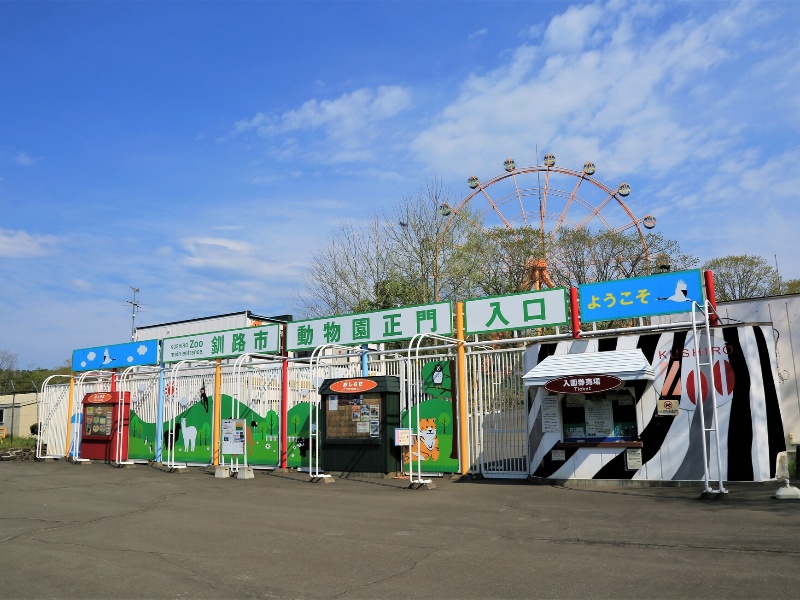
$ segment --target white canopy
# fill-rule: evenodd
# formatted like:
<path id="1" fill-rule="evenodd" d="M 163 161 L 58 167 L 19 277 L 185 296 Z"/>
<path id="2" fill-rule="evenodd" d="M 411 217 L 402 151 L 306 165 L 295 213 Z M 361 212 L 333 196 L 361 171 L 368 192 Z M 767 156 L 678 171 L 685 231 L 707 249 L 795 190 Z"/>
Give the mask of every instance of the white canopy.
<path id="1" fill-rule="evenodd" d="M 613 375 L 625 381 L 630 380 L 655 380 L 655 373 L 653 368 L 639 349 L 624 350 L 556 355 L 549 356 L 523 376 L 524 385 L 543 385 L 553 379 L 566 376 L 599 375 Z"/>

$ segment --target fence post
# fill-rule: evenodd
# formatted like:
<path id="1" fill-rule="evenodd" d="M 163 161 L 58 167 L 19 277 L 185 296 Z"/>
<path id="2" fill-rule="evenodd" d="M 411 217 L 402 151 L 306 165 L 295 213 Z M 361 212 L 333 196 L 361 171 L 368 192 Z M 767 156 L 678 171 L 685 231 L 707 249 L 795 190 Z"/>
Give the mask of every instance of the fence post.
<path id="1" fill-rule="evenodd" d="M 456 302 L 456 339 L 458 340 L 457 353 L 458 392 L 459 426 L 459 451 L 460 471 L 461 475 L 467 475 L 469 467 L 468 451 L 468 432 L 467 415 L 466 370 L 464 324 L 464 311 L 463 302 Z"/>
<path id="2" fill-rule="evenodd" d="M 578 289 L 574 287 L 570 287 L 570 313 L 573 338 L 577 339 L 580 335 L 580 319 L 578 295 Z"/>
<path id="3" fill-rule="evenodd" d="M 280 447 L 279 465 L 281 469 L 287 469 L 288 427 L 287 419 L 288 417 L 288 399 L 289 377 L 287 344 L 288 330 L 288 325 L 284 322 L 282 336 L 282 345 L 281 352 L 283 356 L 282 365 L 282 375 L 280 407 L 280 429 L 279 433 L 280 437 L 279 447 Z"/>
<path id="4" fill-rule="evenodd" d="M 72 373 L 70 377 L 68 402 L 67 417 L 67 423 L 65 447 L 65 451 L 64 456 L 68 458 L 70 456 L 71 426 L 73 409 L 74 387 L 74 373 Z"/>
<path id="5" fill-rule="evenodd" d="M 213 437 L 212 456 L 212 463 L 214 467 L 219 466 L 220 462 L 221 405 L 221 385 L 222 381 L 221 370 L 221 359 L 216 359 L 215 374 L 214 407 Z"/>
<path id="6" fill-rule="evenodd" d="M 713 271 L 707 270 L 703 271 L 704 281 L 706 288 L 706 293 L 709 303 L 713 309 L 713 313 L 707 316 L 710 326 L 717 326 L 720 324 L 717 314 L 717 305 L 713 275 Z"/>

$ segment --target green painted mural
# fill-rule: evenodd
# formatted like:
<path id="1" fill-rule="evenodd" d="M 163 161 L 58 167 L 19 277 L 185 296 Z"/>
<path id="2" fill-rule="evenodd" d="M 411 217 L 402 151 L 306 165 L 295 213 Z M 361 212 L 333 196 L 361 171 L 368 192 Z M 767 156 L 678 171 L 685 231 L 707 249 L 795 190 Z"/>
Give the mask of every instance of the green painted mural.
<path id="1" fill-rule="evenodd" d="M 425 364 L 422 369 L 423 389 L 427 398 L 411 409 L 411 425 L 416 430 L 417 409 L 419 411 L 420 433 L 412 447 L 412 457 L 415 469 L 417 458 L 422 462 L 421 467 L 424 472 L 459 472 L 458 441 L 456 433 L 457 415 L 453 399 L 455 395 L 453 374 L 455 370 L 452 361 L 436 361 Z M 401 414 L 401 427 L 409 428 L 409 415 L 407 410 Z M 408 447 L 403 450 L 404 470 L 410 470 Z"/>
<path id="2" fill-rule="evenodd" d="M 263 417 L 244 404 L 236 400 L 232 402 L 231 396 L 222 394 L 221 419 L 239 418 L 246 420 L 246 447 L 248 465 L 254 465 L 275 466 L 279 465 L 280 433 L 279 415 L 273 410 L 269 410 Z M 226 463 L 230 463 L 232 458 L 236 459 L 236 455 L 223 454 L 222 458 Z M 243 457 L 239 456 L 239 462 L 243 463 Z"/>

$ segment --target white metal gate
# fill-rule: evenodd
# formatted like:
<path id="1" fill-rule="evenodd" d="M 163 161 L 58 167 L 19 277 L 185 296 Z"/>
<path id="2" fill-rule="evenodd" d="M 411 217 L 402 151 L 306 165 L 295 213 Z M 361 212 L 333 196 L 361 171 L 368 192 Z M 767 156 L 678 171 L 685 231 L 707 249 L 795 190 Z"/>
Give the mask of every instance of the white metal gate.
<path id="1" fill-rule="evenodd" d="M 69 413 L 69 395 L 70 387 L 69 383 L 56 383 L 55 381 L 65 378 L 69 379 L 69 375 L 55 375 L 50 377 L 43 383 L 41 392 L 39 396 L 38 413 L 38 432 L 36 458 L 52 458 L 63 457 L 66 451 L 67 435 L 67 425 Z"/>
<path id="2" fill-rule="evenodd" d="M 473 346 L 466 355 L 467 369 L 467 402 L 470 448 L 470 471 L 487 477 L 510 478 L 525 478 L 528 472 L 528 441 L 526 420 L 528 409 L 522 378 L 524 348 L 483 349 Z"/>

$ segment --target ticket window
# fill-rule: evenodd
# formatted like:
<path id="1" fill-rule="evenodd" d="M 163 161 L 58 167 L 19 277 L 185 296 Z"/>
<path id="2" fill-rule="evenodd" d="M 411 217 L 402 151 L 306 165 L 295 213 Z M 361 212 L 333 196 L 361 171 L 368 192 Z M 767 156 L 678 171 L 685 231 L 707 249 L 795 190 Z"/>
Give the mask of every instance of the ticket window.
<path id="1" fill-rule="evenodd" d="M 561 400 L 561 411 L 563 427 L 562 436 L 563 442 L 621 442 L 637 440 L 635 400 L 629 389 L 622 389 L 594 394 L 578 395 L 564 395 Z"/>

